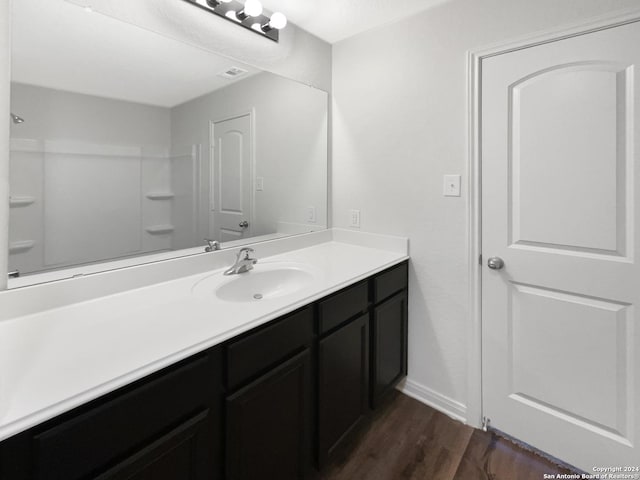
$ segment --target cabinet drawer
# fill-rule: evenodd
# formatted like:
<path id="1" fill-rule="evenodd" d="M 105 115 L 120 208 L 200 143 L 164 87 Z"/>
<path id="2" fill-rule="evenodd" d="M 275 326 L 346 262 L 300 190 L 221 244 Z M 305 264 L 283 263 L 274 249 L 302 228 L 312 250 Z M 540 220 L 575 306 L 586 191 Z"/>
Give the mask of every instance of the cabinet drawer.
<path id="1" fill-rule="evenodd" d="M 55 426 L 35 435 L 33 439 L 35 480 L 62 479 L 69 480 L 85 478 L 115 461 L 125 458 L 178 425 L 187 417 L 206 408 L 213 395 L 215 373 L 211 367 L 211 355 L 202 355 L 132 389 L 100 404 Z M 204 379 L 213 379 L 207 385 Z"/>
<path id="2" fill-rule="evenodd" d="M 229 345 L 227 349 L 227 376 L 229 389 L 233 390 L 259 373 L 273 366 L 278 362 L 310 342 L 313 335 L 313 309 L 308 307 L 287 317 L 280 321 Z"/>
<path id="3" fill-rule="evenodd" d="M 368 307 L 368 282 L 362 282 L 353 286 L 347 288 L 325 300 L 319 302 L 319 330 L 321 334 L 326 332 L 343 323 L 356 315 L 365 311 Z"/>
<path id="4" fill-rule="evenodd" d="M 407 273 L 408 271 L 407 264 L 406 262 L 399 265 L 377 275 L 373 280 L 374 286 L 373 290 L 374 294 L 374 302 L 377 303 L 399 291 L 407 287 L 408 283 Z"/>

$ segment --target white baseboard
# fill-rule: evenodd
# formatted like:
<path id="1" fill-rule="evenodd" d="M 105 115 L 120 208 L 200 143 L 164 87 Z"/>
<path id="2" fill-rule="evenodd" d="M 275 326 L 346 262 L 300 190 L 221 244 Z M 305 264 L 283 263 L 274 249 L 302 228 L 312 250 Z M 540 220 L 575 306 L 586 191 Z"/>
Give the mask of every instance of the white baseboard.
<path id="1" fill-rule="evenodd" d="M 418 383 L 408 379 L 399 384 L 396 388 L 403 393 L 439 411 L 456 420 L 466 424 L 467 422 L 467 409 L 465 405 Z"/>

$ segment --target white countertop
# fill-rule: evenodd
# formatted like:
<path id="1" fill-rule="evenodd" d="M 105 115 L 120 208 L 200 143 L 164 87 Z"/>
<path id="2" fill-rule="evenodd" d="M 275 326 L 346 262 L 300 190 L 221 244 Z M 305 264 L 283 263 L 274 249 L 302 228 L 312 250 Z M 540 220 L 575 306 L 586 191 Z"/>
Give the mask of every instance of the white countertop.
<path id="1" fill-rule="evenodd" d="M 313 280 L 301 290 L 282 297 L 242 303 L 227 302 L 217 299 L 215 295 L 193 295 L 192 288 L 199 280 L 217 275 L 223 282 L 222 268 L 210 271 L 0 321 L 0 441 L 140 378 L 316 300 L 408 258 L 407 239 L 397 239 L 398 248 L 387 248 L 393 241 L 393 237 L 341 234 L 318 244 L 261 258 L 255 268 L 277 262 L 293 262 L 308 265 L 314 270 Z"/>

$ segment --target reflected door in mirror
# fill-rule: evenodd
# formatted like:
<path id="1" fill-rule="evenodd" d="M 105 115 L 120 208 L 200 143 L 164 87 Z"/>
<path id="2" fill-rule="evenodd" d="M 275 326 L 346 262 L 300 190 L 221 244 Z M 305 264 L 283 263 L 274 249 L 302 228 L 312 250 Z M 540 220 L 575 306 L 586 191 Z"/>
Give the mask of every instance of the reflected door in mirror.
<path id="1" fill-rule="evenodd" d="M 251 117 L 249 113 L 241 116 L 212 123 L 211 127 L 212 163 L 212 209 L 210 217 L 210 226 L 212 237 L 221 242 L 231 241 L 251 236 L 253 190 L 252 185 L 251 144 Z"/>

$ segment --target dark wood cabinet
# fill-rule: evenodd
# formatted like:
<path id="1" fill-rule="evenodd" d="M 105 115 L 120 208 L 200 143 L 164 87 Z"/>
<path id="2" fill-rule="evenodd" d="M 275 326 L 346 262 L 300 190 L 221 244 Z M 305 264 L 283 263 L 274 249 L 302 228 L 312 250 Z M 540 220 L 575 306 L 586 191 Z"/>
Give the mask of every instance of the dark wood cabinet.
<path id="1" fill-rule="evenodd" d="M 372 280 L 372 296 L 374 304 L 372 310 L 371 333 L 371 381 L 370 400 L 372 408 L 377 408 L 385 397 L 407 373 L 408 291 L 408 263 L 404 262 L 375 276 Z"/>
<path id="2" fill-rule="evenodd" d="M 226 348 L 227 380 L 228 391 L 233 391 L 274 367 L 298 351 L 311 346 L 313 339 L 313 324 L 314 320 L 313 307 L 309 306 L 274 321 L 262 327 L 252 330 L 236 339 L 231 340 Z"/>
<path id="3" fill-rule="evenodd" d="M 308 477 L 315 461 L 323 467 L 341 447 L 347 445 L 350 435 L 407 372 L 407 262 L 404 262 L 284 316 L 21 433 L 0 443 L 0 480 L 250 480 L 259 479 L 296 480 Z"/>
<path id="4" fill-rule="evenodd" d="M 268 479 L 291 480 L 304 478 L 312 466 L 313 402 L 312 388 L 313 384 L 312 355 L 314 336 L 314 306 L 308 306 L 249 332 L 229 342 L 226 348 L 226 363 L 228 395 L 226 401 L 226 480 L 257 480 Z"/>
<path id="5" fill-rule="evenodd" d="M 369 289 L 368 282 L 366 281 L 346 288 L 318 302 L 319 332 L 322 335 L 347 322 L 354 317 L 366 311 L 369 306 Z"/>
<path id="6" fill-rule="evenodd" d="M 346 288 L 335 294 L 318 302 L 318 419 L 317 462 L 321 469 L 343 445 L 347 445 L 352 433 L 366 419 L 371 408 L 377 408 L 383 399 L 407 373 L 407 335 L 408 263 L 404 262 L 375 275 L 367 280 Z"/>
<path id="7" fill-rule="evenodd" d="M 318 348 L 318 463 L 321 468 L 336 450 L 347 440 L 349 434 L 365 417 L 368 411 L 369 359 L 369 313 L 359 316 L 359 317 L 320 340 Z"/>
<path id="8" fill-rule="evenodd" d="M 371 370 L 371 408 L 376 408 L 384 398 L 407 373 L 407 294 L 405 290 L 374 307 L 372 315 L 372 327 L 371 337 L 372 341 Z"/>
<path id="9" fill-rule="evenodd" d="M 263 479 L 292 480 L 304 478 L 312 466 L 310 454 L 312 419 L 311 389 L 312 385 L 311 354 L 308 348 L 290 359 L 227 398 L 226 431 L 226 462 L 227 480 L 258 480 Z"/>
<path id="10" fill-rule="evenodd" d="M 210 439 L 210 430 L 211 426 L 208 417 L 212 413 L 208 410 L 204 410 L 180 424 L 169 432 L 102 474 L 98 475 L 94 480 L 174 480 L 178 479 L 191 480 L 211 478 L 211 465 L 208 459 L 209 452 L 207 443 Z"/>
<path id="11" fill-rule="evenodd" d="M 180 478 L 196 480 L 221 478 L 221 470 L 222 366 L 221 350 L 217 348 L 195 356 L 44 423 L 3 442 L 0 451 L 0 478 L 8 480 L 58 480 L 146 478 L 157 480 L 168 478 Z M 174 477 L 167 477 L 168 472 L 175 472 Z"/>
<path id="12" fill-rule="evenodd" d="M 372 292 L 373 302 L 377 304 L 399 291 L 407 289 L 408 285 L 408 262 L 404 262 L 378 274 L 372 279 Z"/>

